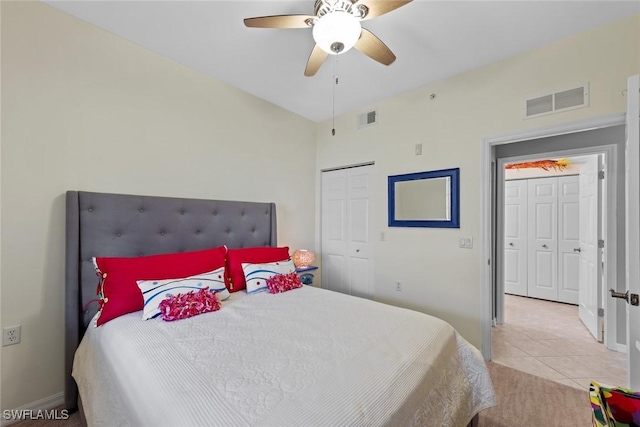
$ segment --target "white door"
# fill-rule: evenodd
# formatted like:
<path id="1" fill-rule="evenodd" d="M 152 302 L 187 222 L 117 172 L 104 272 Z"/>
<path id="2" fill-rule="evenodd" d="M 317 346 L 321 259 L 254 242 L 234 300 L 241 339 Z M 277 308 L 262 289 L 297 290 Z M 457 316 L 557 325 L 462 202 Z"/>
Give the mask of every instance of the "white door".
<path id="1" fill-rule="evenodd" d="M 602 329 L 598 317 L 598 309 L 601 305 L 599 299 L 599 293 L 601 278 L 601 253 L 598 247 L 599 229 L 598 215 L 600 203 L 599 185 L 598 180 L 599 163 L 598 156 L 590 156 L 580 168 L 579 177 L 580 182 L 579 209 L 580 246 L 579 263 L 579 317 L 597 341 L 602 341 Z"/>
<path id="2" fill-rule="evenodd" d="M 626 148 L 626 171 L 625 175 L 626 193 L 626 228 L 627 232 L 626 247 L 626 280 L 628 293 L 637 297 L 640 293 L 640 177 L 639 173 L 640 165 L 640 116 L 640 76 L 636 75 L 628 78 L 626 131 L 627 135 Z M 640 306 L 627 305 L 627 335 L 629 382 L 629 388 L 640 391 Z"/>
<path id="3" fill-rule="evenodd" d="M 345 293 L 351 293 L 346 278 L 347 259 L 346 261 L 348 224 L 347 211 L 347 174 L 346 169 L 322 173 L 322 204 L 321 208 L 322 246 L 322 284 L 323 288 Z"/>
<path id="4" fill-rule="evenodd" d="M 558 301 L 577 305 L 579 300 L 579 281 L 578 277 L 579 269 L 579 179 L 577 175 L 558 177 L 558 297 Z"/>
<path id="5" fill-rule="evenodd" d="M 557 276 L 557 177 L 548 178 L 528 179 L 528 215 L 529 219 L 528 242 L 528 296 L 542 299 L 557 300 L 558 296 Z"/>
<path id="6" fill-rule="evenodd" d="M 369 298 L 373 297 L 373 256 L 371 235 L 372 203 L 372 166 L 358 167 L 322 173 L 322 287 L 344 293 Z"/>
<path id="7" fill-rule="evenodd" d="M 504 247 L 504 289 L 506 293 L 518 295 L 527 296 L 527 215 L 528 206 L 527 199 L 527 180 L 505 181 L 504 198 L 504 234 L 505 238 Z"/>

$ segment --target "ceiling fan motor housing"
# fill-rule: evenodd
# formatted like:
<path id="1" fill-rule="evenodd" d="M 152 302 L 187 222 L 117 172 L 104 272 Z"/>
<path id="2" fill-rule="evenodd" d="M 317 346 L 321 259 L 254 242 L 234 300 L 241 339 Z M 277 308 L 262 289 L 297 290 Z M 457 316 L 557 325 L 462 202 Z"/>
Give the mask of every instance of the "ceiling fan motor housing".
<path id="1" fill-rule="evenodd" d="M 316 0 L 314 8 L 314 13 L 318 19 L 319 18 L 328 13 L 336 11 L 341 11 L 349 13 L 360 20 L 365 18 L 369 11 L 369 9 L 363 4 L 358 4 L 354 7 L 355 0 Z"/>

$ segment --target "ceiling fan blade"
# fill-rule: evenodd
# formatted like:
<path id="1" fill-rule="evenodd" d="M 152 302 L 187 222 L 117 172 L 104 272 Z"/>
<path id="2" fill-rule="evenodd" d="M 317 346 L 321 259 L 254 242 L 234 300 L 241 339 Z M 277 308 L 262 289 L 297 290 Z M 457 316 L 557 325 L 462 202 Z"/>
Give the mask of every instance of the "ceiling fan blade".
<path id="1" fill-rule="evenodd" d="M 328 56 L 329 55 L 316 44 L 313 49 L 308 60 L 304 74 L 307 77 L 315 75 Z"/>
<path id="2" fill-rule="evenodd" d="M 397 0 L 399 1 L 391 0 L 361 0 L 355 5 L 363 5 L 367 7 L 368 11 L 367 15 L 362 20 L 368 20 L 383 15 L 407 4 L 413 0 Z"/>
<path id="3" fill-rule="evenodd" d="M 396 57 L 390 49 L 377 37 L 373 33 L 362 27 L 361 35 L 354 47 L 361 52 L 373 59 L 385 65 L 389 65 L 395 61 Z"/>
<path id="4" fill-rule="evenodd" d="M 311 15 L 277 15 L 273 16 L 269 16 L 249 18 L 244 19 L 244 23 L 246 27 L 269 28 L 309 28 L 308 20 L 316 21 L 316 17 Z"/>

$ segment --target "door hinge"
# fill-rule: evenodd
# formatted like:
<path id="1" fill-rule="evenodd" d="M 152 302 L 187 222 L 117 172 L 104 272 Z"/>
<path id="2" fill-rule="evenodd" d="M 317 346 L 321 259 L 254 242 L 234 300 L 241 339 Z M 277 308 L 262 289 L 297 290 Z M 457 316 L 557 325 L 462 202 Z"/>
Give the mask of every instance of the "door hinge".
<path id="1" fill-rule="evenodd" d="M 603 170 L 598 172 L 598 178 L 601 179 L 605 179 L 605 171 Z"/>
<path id="2" fill-rule="evenodd" d="M 597 313 L 598 317 L 604 317 L 604 308 L 598 308 Z"/>
<path id="3" fill-rule="evenodd" d="M 605 243 L 603 239 L 599 239 L 598 242 L 598 248 L 603 248 L 605 247 Z"/>

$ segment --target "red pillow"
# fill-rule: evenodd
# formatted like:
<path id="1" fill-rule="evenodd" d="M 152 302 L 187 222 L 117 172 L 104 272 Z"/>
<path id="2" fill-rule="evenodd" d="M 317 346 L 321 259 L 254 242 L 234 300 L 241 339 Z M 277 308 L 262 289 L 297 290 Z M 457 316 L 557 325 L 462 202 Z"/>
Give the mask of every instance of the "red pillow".
<path id="1" fill-rule="evenodd" d="M 98 294 L 101 299 L 101 310 L 97 322 L 97 327 L 119 316 L 144 309 L 144 300 L 136 282 L 138 280 L 155 280 L 180 278 L 212 271 L 225 265 L 226 246 L 198 251 L 126 258 L 122 257 L 95 257 L 95 263 L 102 281 L 98 288 Z"/>
<path id="2" fill-rule="evenodd" d="M 220 310 L 221 306 L 220 302 L 214 292 L 209 291 L 208 286 L 196 292 L 192 291 L 182 294 L 172 295 L 160 302 L 158 308 L 161 314 L 161 318 L 166 321 L 172 321 L 184 319 L 205 313 Z"/>
<path id="3" fill-rule="evenodd" d="M 266 280 L 266 284 L 270 294 L 286 292 L 293 289 L 300 288 L 303 286 L 301 281 L 296 272 L 285 274 L 278 274 L 270 277 Z"/>
<path id="4" fill-rule="evenodd" d="M 229 249 L 227 253 L 227 262 L 226 266 L 227 282 L 227 287 L 230 292 L 235 292 L 246 288 L 245 276 L 242 267 L 242 263 L 265 263 L 285 260 L 290 258 L 289 253 L 289 247 L 252 247 L 254 248 Z"/>

